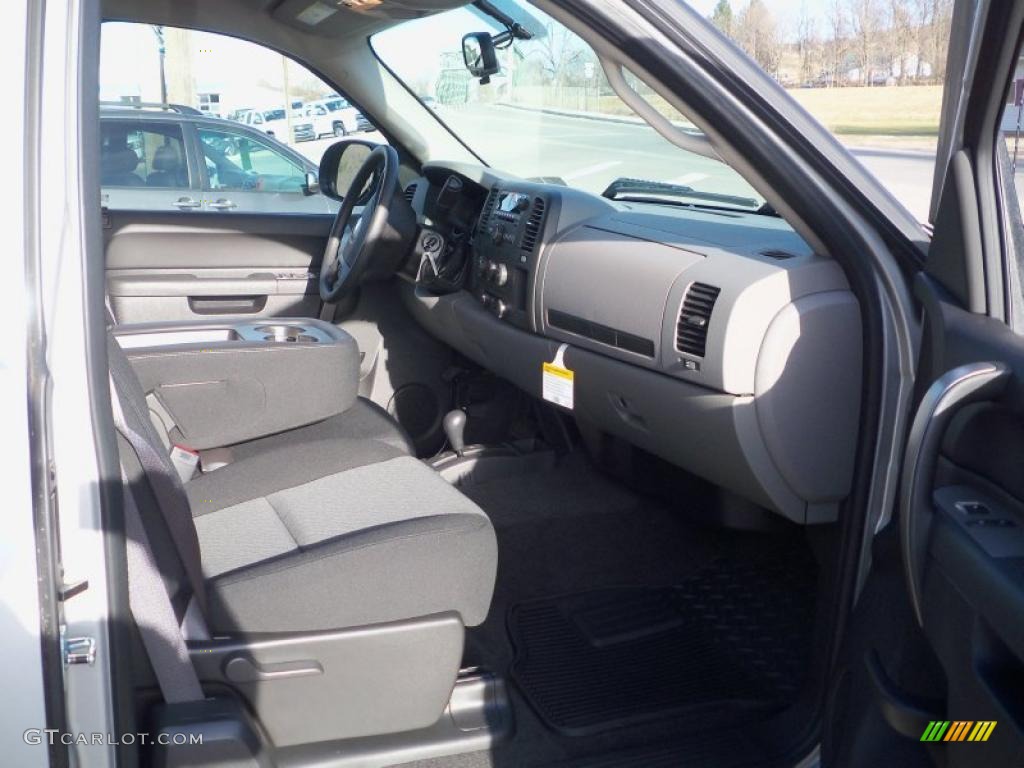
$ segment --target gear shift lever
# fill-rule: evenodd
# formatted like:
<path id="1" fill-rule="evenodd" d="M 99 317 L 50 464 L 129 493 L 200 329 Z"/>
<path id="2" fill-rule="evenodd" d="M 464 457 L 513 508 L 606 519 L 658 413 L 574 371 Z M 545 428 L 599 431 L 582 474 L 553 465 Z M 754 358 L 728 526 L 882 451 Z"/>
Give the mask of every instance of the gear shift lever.
<path id="1" fill-rule="evenodd" d="M 445 416 L 443 422 L 443 428 L 450 445 L 455 452 L 457 456 L 463 456 L 465 447 L 464 435 L 467 419 L 466 413 L 460 409 L 455 409 L 448 412 Z"/>

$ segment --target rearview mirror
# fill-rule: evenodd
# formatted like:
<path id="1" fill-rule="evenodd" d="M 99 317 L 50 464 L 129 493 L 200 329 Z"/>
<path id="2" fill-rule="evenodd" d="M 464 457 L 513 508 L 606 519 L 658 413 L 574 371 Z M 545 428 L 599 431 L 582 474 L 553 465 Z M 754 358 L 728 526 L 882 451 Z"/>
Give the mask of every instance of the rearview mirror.
<path id="1" fill-rule="evenodd" d="M 462 42 L 464 64 L 473 77 L 479 77 L 482 84 L 488 84 L 491 75 L 500 72 L 494 40 L 491 34 L 487 32 L 475 32 L 464 35 Z"/>
<path id="2" fill-rule="evenodd" d="M 345 139 L 330 146 L 324 153 L 321 159 L 319 171 L 319 191 L 326 196 L 339 201 L 343 199 L 357 173 L 377 144 L 359 139 Z"/>

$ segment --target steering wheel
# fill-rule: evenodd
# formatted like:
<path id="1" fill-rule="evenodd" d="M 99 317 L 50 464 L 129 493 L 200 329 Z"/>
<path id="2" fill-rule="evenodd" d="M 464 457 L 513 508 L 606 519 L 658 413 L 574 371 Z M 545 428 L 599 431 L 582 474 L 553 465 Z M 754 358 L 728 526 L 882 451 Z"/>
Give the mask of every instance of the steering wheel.
<path id="1" fill-rule="evenodd" d="M 398 186 L 399 156 L 393 147 L 382 144 L 372 150 L 356 174 L 343 198 L 326 244 L 320 270 L 319 291 L 321 299 L 326 303 L 336 303 L 355 289 L 373 261 L 375 250 L 387 233 L 390 205 Z M 369 181 L 371 188 L 358 220 L 353 223 L 353 213 L 356 205 L 367 193 L 366 188 Z"/>

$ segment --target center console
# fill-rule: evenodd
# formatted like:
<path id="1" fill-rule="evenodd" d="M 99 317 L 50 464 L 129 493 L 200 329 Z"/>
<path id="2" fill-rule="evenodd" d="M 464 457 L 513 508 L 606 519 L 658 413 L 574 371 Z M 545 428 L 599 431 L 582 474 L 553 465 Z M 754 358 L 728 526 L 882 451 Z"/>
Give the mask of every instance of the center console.
<path id="1" fill-rule="evenodd" d="M 499 318 L 524 329 L 530 329 L 531 274 L 536 266 L 544 228 L 552 204 L 548 195 L 532 190 L 527 183 L 521 187 L 501 185 L 492 187 L 481 211 L 473 242 L 474 262 L 469 281 L 469 289 L 485 309 Z"/>
<path id="2" fill-rule="evenodd" d="M 330 324 L 308 318 L 296 319 L 268 318 L 264 321 L 238 320 L 134 324 L 115 327 L 114 337 L 129 359 L 147 397 L 150 409 L 185 446 L 198 450 L 223 447 L 307 425 L 344 412 L 354 404 L 357 396 L 360 360 L 357 344 L 350 335 Z"/>

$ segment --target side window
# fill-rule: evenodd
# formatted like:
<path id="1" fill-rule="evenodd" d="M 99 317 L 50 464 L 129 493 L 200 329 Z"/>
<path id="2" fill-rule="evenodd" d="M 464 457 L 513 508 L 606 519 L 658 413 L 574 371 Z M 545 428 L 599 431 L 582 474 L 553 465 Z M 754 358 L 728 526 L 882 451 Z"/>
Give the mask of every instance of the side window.
<path id="1" fill-rule="evenodd" d="M 1024 45 L 1019 48 L 1012 79 L 1009 84 L 999 125 L 1001 137 L 1005 143 L 1010 164 L 1007 175 L 1017 199 L 1017 205 L 1023 219 L 1024 217 L 1024 181 L 1019 177 L 1024 171 L 1022 137 L 1024 130 Z M 1024 231 L 1021 236 L 1024 240 Z"/>
<path id="2" fill-rule="evenodd" d="M 269 48 L 233 37 L 191 29 L 111 21 L 102 25 L 100 65 L 101 120 L 131 112 L 149 133 L 161 133 L 149 124 L 164 125 L 173 114 L 194 122 L 201 135 L 196 143 L 191 132 L 167 140 L 179 147 L 187 145 L 192 156 L 196 144 L 194 179 L 201 210 L 327 213 L 338 206 L 319 193 L 303 193 L 305 174 L 317 172 L 322 153 L 340 136 L 354 134 L 371 141 L 385 141 L 382 135 L 354 109 L 335 120 L 322 105 L 341 98 L 336 89 L 298 63 Z M 155 176 L 152 185 L 148 180 L 153 171 L 151 141 L 147 137 L 145 154 L 139 148 L 137 168 L 124 172 L 132 159 L 127 154 L 106 158 L 104 188 L 116 181 L 124 185 L 110 189 L 149 189 L 172 182 L 167 177 Z M 211 189 L 199 191 L 199 180 L 209 176 Z M 237 130 L 242 123 L 264 139 L 252 138 L 252 132 Z M 160 162 L 169 161 L 169 150 L 163 150 Z M 188 200 L 178 208 L 195 208 Z M 158 146 L 166 138 L 162 134 L 154 141 Z M 217 201 L 221 192 L 226 202 Z"/>
<path id="3" fill-rule="evenodd" d="M 168 192 L 186 194 L 190 186 L 188 167 L 181 126 L 174 122 L 104 119 L 101 123 L 101 145 L 100 149 L 101 189 L 105 204 L 112 209 L 168 209 Z"/>
<path id="4" fill-rule="evenodd" d="M 1010 303 L 1009 324 L 1019 335 L 1024 335 L 1024 313 L 1021 309 L 1021 297 L 1024 292 L 1024 210 L 1024 31 L 1017 40 L 1017 53 L 1014 63 L 1014 68 L 1007 87 L 997 128 L 997 147 L 1000 142 L 1005 152 L 997 151 L 996 158 L 1002 160 L 1002 198 L 1005 212 L 1006 274 L 1009 292 L 1016 300 Z"/>
<path id="5" fill-rule="evenodd" d="M 258 192 L 284 192 L 302 194 L 306 170 L 301 163 L 288 157 L 281 151 L 261 141 L 257 141 L 246 135 L 224 131 L 200 129 L 198 135 L 207 170 L 210 189 L 214 191 L 231 190 Z"/>
<path id="6" fill-rule="evenodd" d="M 954 1 L 952 0 L 683 0 L 712 23 L 789 92 L 790 96 L 835 136 L 921 223 L 928 220 Z"/>

